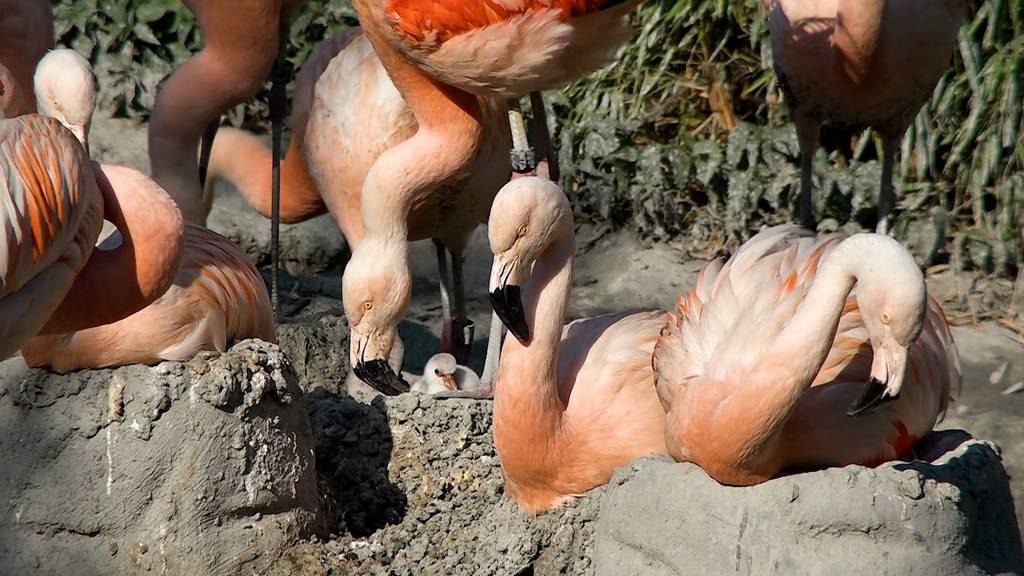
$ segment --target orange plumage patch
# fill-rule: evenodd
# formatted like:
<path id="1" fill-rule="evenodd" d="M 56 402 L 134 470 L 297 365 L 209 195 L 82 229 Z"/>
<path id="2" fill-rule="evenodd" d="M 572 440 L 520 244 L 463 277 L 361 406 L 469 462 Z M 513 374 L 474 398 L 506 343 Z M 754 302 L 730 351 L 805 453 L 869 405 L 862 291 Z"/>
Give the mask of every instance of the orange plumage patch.
<path id="1" fill-rule="evenodd" d="M 497 24 L 518 15 L 545 10 L 558 10 L 562 20 L 598 11 L 607 5 L 615 4 L 615 0 L 528 0 L 500 2 L 493 0 L 388 0 L 386 12 L 396 31 L 404 35 L 409 41 L 419 43 L 429 42 L 438 45 L 458 35 L 490 25 Z"/>

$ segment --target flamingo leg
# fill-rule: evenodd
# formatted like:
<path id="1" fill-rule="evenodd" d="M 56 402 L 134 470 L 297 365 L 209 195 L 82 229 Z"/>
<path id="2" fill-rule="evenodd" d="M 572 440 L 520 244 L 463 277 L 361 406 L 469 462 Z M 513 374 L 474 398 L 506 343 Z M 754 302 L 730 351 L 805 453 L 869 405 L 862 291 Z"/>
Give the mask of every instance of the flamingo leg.
<path id="1" fill-rule="evenodd" d="M 529 145 L 525 123 L 518 100 L 510 102 L 508 113 L 513 145 L 510 155 L 512 172 L 512 180 L 518 177 L 534 175 L 537 167 L 536 157 L 534 151 Z"/>
<path id="2" fill-rule="evenodd" d="M 291 74 L 290 65 L 286 58 L 289 23 L 283 16 L 279 21 L 278 48 L 277 55 L 271 73 L 271 88 L 269 100 L 269 113 L 272 126 L 272 159 L 271 234 L 271 301 L 275 320 L 280 321 L 278 284 L 280 263 L 279 246 L 280 211 L 280 174 L 282 130 L 286 107 L 286 85 Z"/>
<path id="3" fill-rule="evenodd" d="M 453 321 L 450 277 L 447 256 L 447 251 L 444 245 L 440 240 L 434 239 L 433 242 L 435 247 L 438 269 L 439 282 L 442 310 L 442 320 L 441 351 L 451 353 L 452 349 L 452 336 Z"/>
<path id="4" fill-rule="evenodd" d="M 883 151 L 882 170 L 878 210 L 878 219 L 876 233 L 885 235 L 890 233 L 890 214 L 894 206 L 895 200 L 893 177 L 896 150 L 899 144 L 899 138 L 884 137 L 883 142 Z"/>
<path id="5" fill-rule="evenodd" d="M 793 118 L 796 125 L 801 164 L 800 194 L 799 199 L 800 219 L 801 225 L 810 230 L 816 230 L 816 225 L 813 214 L 812 195 L 812 179 L 814 155 L 818 147 L 818 142 L 820 126 L 817 121 L 805 118 Z"/>
<path id="6" fill-rule="evenodd" d="M 452 263 L 453 296 L 454 308 L 454 319 L 452 323 L 452 354 L 459 364 L 467 364 L 474 339 L 475 325 L 467 316 L 466 307 L 464 275 L 463 271 L 464 257 L 461 253 L 451 253 Z"/>
<path id="7" fill-rule="evenodd" d="M 198 167 L 199 171 L 199 181 L 203 196 L 203 205 L 204 211 L 208 214 L 212 204 L 213 193 L 212 188 L 208 191 L 206 185 L 210 157 L 215 137 L 219 129 L 220 123 L 219 118 L 209 124 L 204 131 L 201 140 L 200 154 Z"/>
<path id="8" fill-rule="evenodd" d="M 538 92 L 531 92 L 530 95 L 533 127 L 540 159 L 537 165 L 538 175 L 546 176 L 556 183 L 560 180 L 560 173 L 557 158 L 552 143 L 542 94 Z"/>

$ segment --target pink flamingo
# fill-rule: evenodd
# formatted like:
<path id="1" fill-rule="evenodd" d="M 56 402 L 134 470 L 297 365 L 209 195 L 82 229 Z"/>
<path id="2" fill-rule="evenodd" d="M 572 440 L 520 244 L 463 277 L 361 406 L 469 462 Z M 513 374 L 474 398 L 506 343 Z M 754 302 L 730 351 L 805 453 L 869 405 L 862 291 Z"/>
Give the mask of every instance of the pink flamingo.
<path id="1" fill-rule="evenodd" d="M 569 294 L 575 248 L 571 207 L 557 185 L 542 177 L 523 177 L 508 182 L 495 199 L 489 223 L 489 236 L 494 259 L 490 281 L 491 299 L 496 311 L 515 338 L 505 340 L 494 393 L 494 440 L 506 481 L 506 492 L 531 515 L 559 505 L 589 489 L 607 482 L 616 467 L 648 454 L 665 452 L 665 414 L 653 385 L 652 352 L 667 317 L 664 311 L 621 313 L 574 321 L 562 328 Z"/>
<path id="2" fill-rule="evenodd" d="M 204 130 L 230 108 L 252 97 L 266 80 L 279 50 L 281 26 L 306 0 L 238 0 L 231 2 L 212 0 L 184 0 L 185 5 L 194 13 L 205 37 L 205 46 L 202 51 L 179 67 L 166 81 L 157 96 L 150 123 L 149 152 L 154 180 L 173 195 L 186 221 L 202 225 L 207 219 L 198 177 L 197 148 Z"/>
<path id="3" fill-rule="evenodd" d="M 163 360 L 186 361 L 202 350 L 224 351 L 231 342 L 248 338 L 257 338 L 275 342 L 274 323 L 269 298 L 263 278 L 240 249 L 218 234 L 199 226 L 185 223 L 183 255 L 173 277 L 173 282 L 156 302 L 119 321 L 72 332 L 35 337 L 20 351 L 27 362 L 32 367 L 47 366 L 62 374 L 71 370 L 141 363 L 152 364 Z M 35 77 L 38 107 L 41 113 L 53 116 L 86 142 L 95 100 L 95 85 L 89 63 L 74 50 L 61 49 L 49 52 L 39 63 Z M 143 197 L 162 192 L 158 185 L 145 175 L 126 167 L 104 165 L 101 169 L 113 188 Z"/>
<path id="4" fill-rule="evenodd" d="M 802 225 L 814 229 L 811 195 L 813 159 L 822 122 L 830 120 L 873 127 L 882 136 L 883 156 L 877 232 L 888 232 L 890 213 L 894 205 L 893 171 L 895 154 L 904 133 L 948 66 L 957 33 L 966 8 L 966 0 L 761 0 L 762 6 L 768 10 L 774 65 L 791 110 L 797 133 L 801 156 L 800 210 Z"/>
<path id="5" fill-rule="evenodd" d="M 342 231 L 350 247 L 358 246 L 364 235 L 360 198 L 367 172 L 382 153 L 411 137 L 417 129 L 416 119 L 388 77 L 365 35 L 358 29 L 343 31 L 317 46 L 296 77 L 292 119 L 292 137 L 282 165 L 281 220 L 288 222 L 301 221 L 328 209 Z M 507 174 L 507 131 L 504 127 L 503 105 L 493 99 L 485 104 L 488 131 L 483 136 L 482 166 L 455 191 L 445 191 L 437 198 L 409 208 L 405 223 L 410 240 L 434 238 L 441 275 L 444 326 L 441 350 L 466 358 L 470 342 L 453 339 L 454 327 L 466 325 L 462 268 L 462 255 L 469 232 L 485 217 L 489 202 Z M 270 216 L 270 149 L 253 136 L 241 130 L 222 128 L 212 148 L 209 176 L 230 180 L 253 207 L 266 216 Z M 405 257 L 405 240 L 388 239 L 389 253 L 399 252 Z M 454 288 L 448 282 L 446 247 L 453 255 Z M 394 303 L 404 312 L 408 304 L 408 294 L 398 294 L 406 299 Z M 392 341 L 397 341 L 396 322 L 389 329 Z"/>
<path id="6" fill-rule="evenodd" d="M 835 235 L 819 240 L 793 225 L 766 229 L 749 240 L 724 264 L 715 260 L 704 267 L 693 290 L 681 296 L 653 353 L 658 393 L 669 412 L 665 432 L 669 451 L 676 460 L 696 463 L 722 484 L 747 485 L 766 481 L 786 468 L 817 468 L 852 464 L 873 465 L 904 456 L 916 441 L 930 431 L 947 406 L 952 388 L 960 385 L 959 357 L 939 304 L 928 297 L 923 276 L 907 250 L 885 235 L 858 234 L 845 239 Z"/>
<path id="7" fill-rule="evenodd" d="M 53 16 L 50 2 L 43 0 L 0 0 L 0 65 L 6 66 L 11 78 L 6 80 L 0 77 L 0 118 L 12 118 L 19 115 L 35 111 L 34 102 L 28 97 L 33 93 L 32 84 L 32 77 L 36 64 L 47 50 L 53 46 Z"/>
<path id="8" fill-rule="evenodd" d="M 499 128 L 489 120 L 496 101 L 555 86 L 608 62 L 631 33 L 627 17 L 637 1 L 529 2 L 514 4 L 469 0 L 357 0 L 353 3 L 365 33 L 381 62 L 417 120 L 416 134 L 382 154 L 366 174 L 361 196 L 364 239 L 355 248 L 343 278 L 343 301 L 351 332 L 350 358 L 356 375 L 380 390 L 394 392 L 406 389 L 404 383 L 389 367 L 386 360 L 399 322 L 407 306 L 411 285 L 405 241 L 418 237 L 439 237 L 418 230 L 426 222 L 440 227 L 448 237 L 441 240 L 457 262 L 468 233 L 487 215 L 496 186 L 481 187 L 489 193 L 474 197 L 464 183 L 472 179 L 502 182 L 510 176 L 506 169 L 498 173 L 494 166 L 505 165 L 508 146 L 500 154 L 486 146 L 486 135 Z M 422 222 L 411 220 L 413 207 L 420 211 Z M 489 358 L 498 346 L 492 330 Z M 445 209 L 456 201 L 462 205 L 458 211 Z M 455 293 L 461 292 L 456 276 Z"/>
<path id="9" fill-rule="evenodd" d="M 180 214 L 169 197 L 156 187 L 129 194 L 111 185 L 103 170 L 89 161 L 80 143 L 56 120 L 32 114 L 0 122 L 0 186 L 0 308 L 0 357 L 8 357 L 34 335 L 66 332 L 117 321 L 150 304 L 167 290 L 182 255 L 182 223 Z M 105 217 L 120 231 L 121 245 L 115 249 L 93 248 Z"/>

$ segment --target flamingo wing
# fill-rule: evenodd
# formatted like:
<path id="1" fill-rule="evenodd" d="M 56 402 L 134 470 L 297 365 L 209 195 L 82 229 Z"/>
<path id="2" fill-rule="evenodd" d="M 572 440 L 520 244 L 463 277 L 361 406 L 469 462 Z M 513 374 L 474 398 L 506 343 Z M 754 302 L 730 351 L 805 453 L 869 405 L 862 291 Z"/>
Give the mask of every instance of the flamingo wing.
<path id="1" fill-rule="evenodd" d="M 61 258 L 73 242 L 80 242 L 83 253 L 77 267 L 84 265 L 99 234 L 101 225 L 102 201 L 93 174 L 91 165 L 80 143 L 57 120 L 32 114 L 0 122 L 0 299 L 18 291 L 43 270 Z M 88 237 L 75 239 L 81 230 Z"/>
<path id="2" fill-rule="evenodd" d="M 719 261 L 712 261 L 702 270 L 695 287 L 678 298 L 676 310 L 669 314 L 654 351 L 653 360 L 659 397 L 667 410 L 675 395 L 685 390 L 686 383 L 695 378 L 708 376 L 726 383 L 725 371 L 753 365 L 796 310 L 810 286 L 820 261 L 843 239 L 837 235 L 817 239 L 800 227 L 788 225 L 765 229 L 746 242 L 724 265 Z"/>
<path id="3" fill-rule="evenodd" d="M 632 35 L 627 16 L 639 0 L 427 0 L 387 0 L 384 6 L 371 7 L 393 44 L 416 61 L 427 73 L 448 84 L 478 95 L 505 97 L 521 96 L 529 92 L 551 88 L 609 63 L 617 50 Z"/>

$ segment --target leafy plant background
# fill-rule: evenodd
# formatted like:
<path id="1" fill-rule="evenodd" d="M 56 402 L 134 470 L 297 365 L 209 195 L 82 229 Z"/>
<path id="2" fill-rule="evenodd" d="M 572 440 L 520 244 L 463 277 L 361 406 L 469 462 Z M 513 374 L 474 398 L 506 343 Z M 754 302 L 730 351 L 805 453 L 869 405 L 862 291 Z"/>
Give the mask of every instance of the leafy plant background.
<path id="1" fill-rule="evenodd" d="M 566 189 L 579 215 L 619 227 L 631 227 L 651 241 L 690 235 L 712 246 L 734 244 L 762 225 L 793 219 L 798 178 L 796 141 L 773 74 L 766 25 L 755 0 L 649 0 L 634 14 L 637 32 L 613 66 L 546 95 Z M 1024 60 L 1024 0 L 972 0 L 949 69 L 904 139 L 898 176 L 902 182 L 896 233 L 930 264 L 948 261 L 954 266 L 1011 276 L 1020 269 L 1024 192 L 1024 142 L 1022 138 L 1021 67 Z M 203 43 L 191 13 L 177 0 L 60 0 L 55 6 L 58 41 L 92 57 L 101 88 L 101 107 L 145 121 L 161 80 Z M 829 127 L 824 131 L 815 171 L 815 201 L 824 230 L 846 226 L 873 227 L 879 176 L 879 141 L 868 131 L 850 127 Z M 298 67 L 315 44 L 340 27 L 356 25 L 355 14 L 346 2 L 310 0 L 292 24 L 288 58 Z M 266 126 L 266 92 L 228 114 L 233 125 Z"/>

